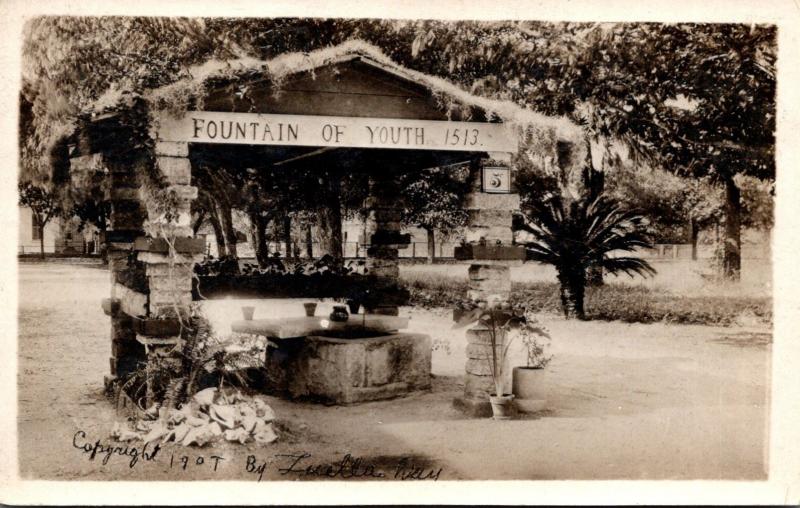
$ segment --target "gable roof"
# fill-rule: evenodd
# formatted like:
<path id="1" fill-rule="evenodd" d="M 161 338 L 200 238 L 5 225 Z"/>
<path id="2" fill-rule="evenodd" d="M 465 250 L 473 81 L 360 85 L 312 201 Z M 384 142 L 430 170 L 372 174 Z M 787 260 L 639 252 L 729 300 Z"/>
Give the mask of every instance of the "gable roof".
<path id="1" fill-rule="evenodd" d="M 473 95 L 444 79 L 407 68 L 393 61 L 377 47 L 362 40 L 354 39 L 338 45 L 305 53 L 298 52 L 282 54 L 269 60 L 263 60 L 247 56 L 228 60 L 211 59 L 188 69 L 189 76 L 168 85 L 145 92 L 144 97 L 154 101 L 169 96 L 184 87 L 203 84 L 206 80 L 236 74 L 264 72 L 277 82 L 284 80 L 290 76 L 341 63 L 357 60 L 401 79 L 420 85 L 434 93 L 443 94 L 466 106 L 474 107 L 484 111 L 487 117 L 495 116 L 505 123 L 516 124 L 522 127 L 532 126 L 554 131 L 557 138 L 574 142 L 581 142 L 583 135 L 581 128 L 566 118 L 549 116 L 521 107 L 510 101 L 504 101 Z M 113 108 L 125 99 L 125 92 L 119 89 L 110 89 L 94 103 L 93 112 L 98 113 Z"/>

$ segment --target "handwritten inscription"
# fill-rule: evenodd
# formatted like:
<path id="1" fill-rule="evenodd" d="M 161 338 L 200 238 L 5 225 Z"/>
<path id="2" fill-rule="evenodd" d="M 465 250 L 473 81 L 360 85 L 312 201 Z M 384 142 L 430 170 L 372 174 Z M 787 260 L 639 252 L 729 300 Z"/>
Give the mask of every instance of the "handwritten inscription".
<path id="1" fill-rule="evenodd" d="M 107 465 L 113 456 L 122 456 L 130 459 L 128 463 L 129 468 L 133 468 L 141 458 L 145 461 L 155 461 L 162 447 L 158 443 L 148 451 L 148 443 L 140 447 L 118 444 L 103 444 L 99 439 L 92 443 L 86 440 L 86 432 L 78 430 L 73 437 L 73 447 L 88 455 L 88 460 L 93 461 L 97 456 L 102 457 L 100 460 L 103 465 Z"/>
<path id="2" fill-rule="evenodd" d="M 377 148 L 515 152 L 517 148 L 516 136 L 505 124 L 493 123 L 437 121 L 403 119 L 320 116 L 304 115 L 279 115 L 196 111 L 187 113 L 182 119 L 162 119 L 158 135 L 161 140 L 187 142 L 280 145 Z"/>
<path id="3" fill-rule="evenodd" d="M 274 471 L 273 480 L 283 477 L 337 479 L 380 479 L 406 481 L 413 480 L 439 480 L 444 468 L 427 467 L 411 457 L 402 456 L 390 461 L 384 460 L 377 462 L 369 458 L 355 456 L 349 453 L 334 461 L 318 461 L 309 452 L 296 452 L 275 454 L 266 459 L 250 454 L 228 458 L 215 453 L 197 454 L 168 452 L 166 457 L 160 444 L 135 446 L 131 444 L 114 442 L 110 443 L 88 438 L 86 432 L 79 430 L 73 435 L 72 446 L 90 461 L 98 460 L 103 466 L 108 466 L 117 458 L 124 458 L 125 464 L 130 468 L 142 463 L 162 463 L 162 457 L 169 469 L 179 473 L 199 471 L 217 473 L 228 463 L 227 471 L 238 470 L 260 483 L 269 470 Z"/>
<path id="4" fill-rule="evenodd" d="M 203 455 L 196 456 L 191 458 L 187 455 L 183 455 L 176 458 L 173 453 L 170 458 L 170 469 L 177 468 L 185 470 L 190 467 L 195 468 L 202 466 L 209 467 L 213 467 L 213 471 L 216 472 L 220 462 L 225 460 L 224 457 L 216 455 L 211 455 L 207 458 Z"/>
<path id="5" fill-rule="evenodd" d="M 415 465 L 409 457 L 402 457 L 392 466 L 388 468 L 372 463 L 367 459 L 346 454 L 341 460 L 331 463 L 316 463 L 312 460 L 312 455 L 306 452 L 293 454 L 279 454 L 274 457 L 279 458 L 278 471 L 283 476 L 294 475 L 304 477 L 318 477 L 352 479 L 357 478 L 374 478 L 398 480 L 438 480 L 443 470 L 442 468 L 434 469 L 428 469 Z M 255 456 L 249 456 L 248 461 L 252 460 L 255 465 L 256 461 Z"/>

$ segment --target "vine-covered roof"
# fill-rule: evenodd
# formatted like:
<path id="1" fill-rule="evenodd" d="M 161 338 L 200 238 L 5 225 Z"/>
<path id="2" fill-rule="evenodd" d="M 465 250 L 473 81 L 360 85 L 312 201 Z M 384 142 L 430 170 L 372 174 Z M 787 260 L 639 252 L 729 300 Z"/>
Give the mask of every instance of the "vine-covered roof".
<path id="1" fill-rule="evenodd" d="M 523 127 L 554 131 L 556 138 L 579 143 L 582 138 L 581 128 L 564 117 L 552 117 L 521 107 L 510 101 L 496 100 L 474 95 L 444 79 L 407 68 L 394 62 L 377 47 L 361 40 L 354 39 L 338 45 L 306 53 L 296 52 L 283 54 L 269 60 L 262 60 L 250 57 L 223 60 L 212 59 L 188 69 L 188 76 L 166 86 L 145 91 L 140 95 L 118 88 L 111 88 L 97 100 L 87 112 L 95 118 L 130 107 L 138 97 L 144 98 L 151 109 L 161 110 L 168 109 L 177 113 L 191 109 L 200 109 L 206 88 L 211 82 L 269 80 L 276 89 L 289 76 L 318 69 L 356 59 L 403 79 L 425 87 L 433 94 L 444 96 L 461 105 L 482 110 L 487 118 L 495 117 L 506 123 L 518 124 Z"/>

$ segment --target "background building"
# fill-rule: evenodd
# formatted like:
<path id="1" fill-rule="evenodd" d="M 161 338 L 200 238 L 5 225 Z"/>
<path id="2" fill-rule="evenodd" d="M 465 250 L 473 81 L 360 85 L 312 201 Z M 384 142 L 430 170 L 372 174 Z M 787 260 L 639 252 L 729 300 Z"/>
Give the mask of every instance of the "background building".
<path id="1" fill-rule="evenodd" d="M 43 231 L 44 239 L 44 253 L 49 254 L 74 255 L 87 255 L 99 253 L 99 235 L 93 226 L 86 226 L 82 232 L 79 228 L 79 220 L 75 218 L 54 218 L 46 224 Z M 30 208 L 19 206 L 19 227 L 18 254 L 39 254 L 41 250 L 41 243 L 39 226 Z"/>

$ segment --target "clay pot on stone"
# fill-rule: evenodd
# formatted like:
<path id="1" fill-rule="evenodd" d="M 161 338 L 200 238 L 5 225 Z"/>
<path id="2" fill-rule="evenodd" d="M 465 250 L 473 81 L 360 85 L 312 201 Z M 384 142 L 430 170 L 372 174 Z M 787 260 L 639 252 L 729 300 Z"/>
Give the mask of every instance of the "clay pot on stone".
<path id="1" fill-rule="evenodd" d="M 514 403 L 518 411 L 525 413 L 533 413 L 545 409 L 546 401 L 545 385 L 546 368 L 520 367 L 514 367 L 512 373 L 512 392 L 515 398 Z"/>
<path id="2" fill-rule="evenodd" d="M 493 419 L 498 420 L 509 420 L 513 415 L 514 407 L 513 402 L 514 398 L 514 394 L 505 394 L 500 396 L 492 395 L 489 396 L 493 414 Z"/>
<path id="3" fill-rule="evenodd" d="M 303 304 L 305 312 L 306 317 L 313 317 L 315 314 L 317 303 L 309 302 L 310 303 L 305 303 Z"/>
<path id="4" fill-rule="evenodd" d="M 335 322 L 345 322 L 349 319 L 349 315 L 345 306 L 340 306 L 338 305 L 333 307 L 333 310 L 329 316 L 330 321 Z"/>
<path id="5" fill-rule="evenodd" d="M 253 306 L 242 306 L 241 309 L 244 320 L 248 320 L 248 321 L 253 319 L 255 307 Z"/>
<path id="6" fill-rule="evenodd" d="M 361 305 L 359 301 L 352 299 L 347 299 L 346 303 L 350 312 L 350 314 L 357 314 L 359 310 Z"/>

